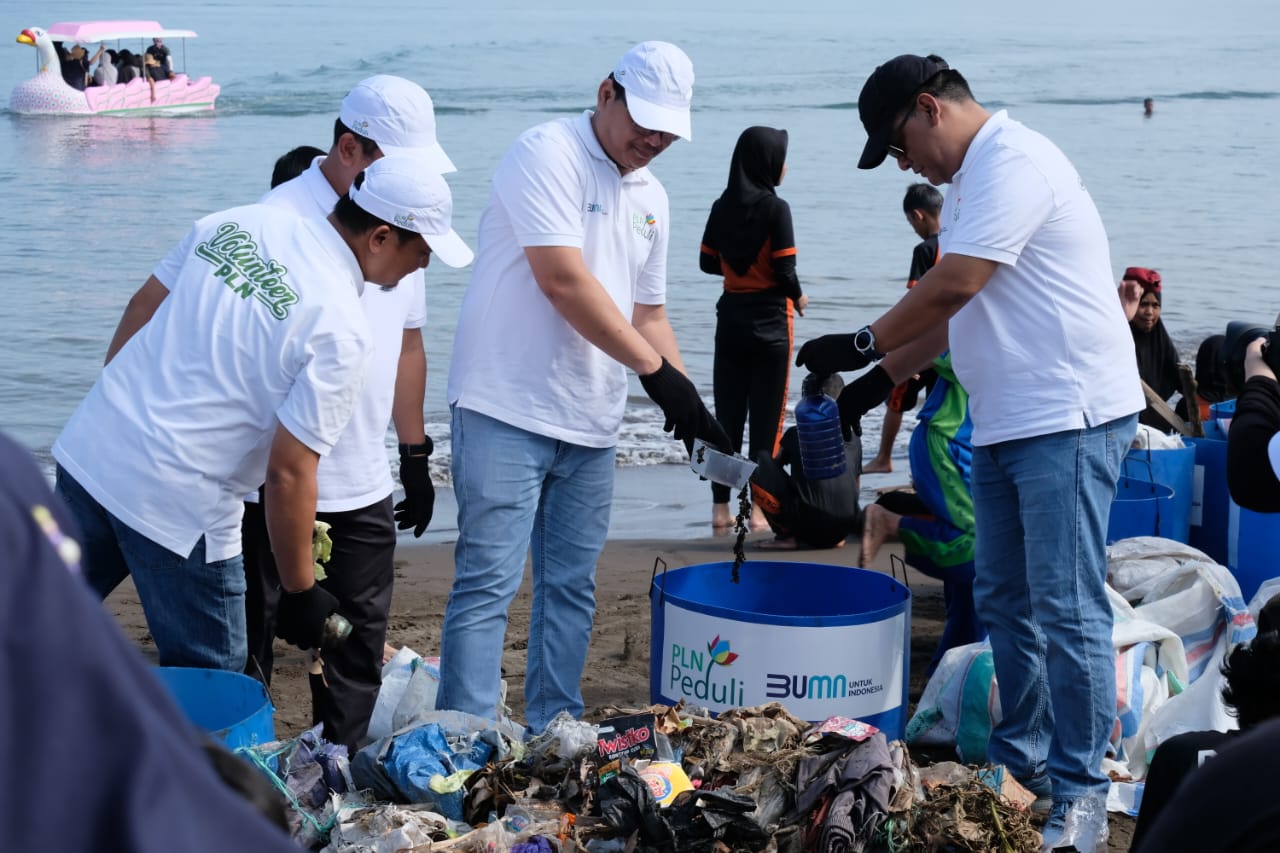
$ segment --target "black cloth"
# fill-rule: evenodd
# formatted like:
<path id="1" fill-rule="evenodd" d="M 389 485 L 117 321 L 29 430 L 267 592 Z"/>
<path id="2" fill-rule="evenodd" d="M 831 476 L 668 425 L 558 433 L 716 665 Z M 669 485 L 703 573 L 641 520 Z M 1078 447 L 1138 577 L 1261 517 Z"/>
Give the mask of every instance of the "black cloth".
<path id="1" fill-rule="evenodd" d="M 823 815 L 815 836 L 806 845 L 806 849 L 820 853 L 855 853 L 867 849 L 885 819 L 893 790 L 895 768 L 884 733 L 878 732 L 861 742 L 846 742 L 843 748 L 801 759 L 796 766 L 796 813 L 801 816 L 816 813 Z"/>
<path id="2" fill-rule="evenodd" d="M 1196 851 L 1200 853 L 1262 853 L 1280 850 L 1280 778 L 1275 771 L 1280 764 L 1280 720 L 1271 720 L 1237 737 L 1214 757 L 1188 776 L 1139 844 L 1131 848 L 1139 853 L 1165 853 L 1169 851 Z"/>
<path id="3" fill-rule="evenodd" d="M 858 504 L 862 449 L 860 437 L 854 436 L 845 442 L 846 470 L 842 476 L 817 480 L 805 478 L 800 458 L 798 435 L 794 426 L 784 432 L 776 457 L 763 452 L 755 456 L 758 466 L 751 479 L 753 501 L 759 505 L 775 534 L 782 538 L 792 537 L 809 546 L 819 548 L 834 547 L 860 526 L 861 512 Z"/>
<path id="4" fill-rule="evenodd" d="M 939 249 L 938 242 L 938 235 L 931 235 L 916 245 L 913 250 L 908 282 L 908 288 L 913 287 L 937 262 Z"/>
<path id="5" fill-rule="evenodd" d="M 167 46 L 154 44 L 146 48 L 145 54 L 151 57 L 159 64 L 146 66 L 147 72 L 152 79 L 157 81 L 169 79 L 171 75 L 169 64 L 171 52 Z"/>
<path id="6" fill-rule="evenodd" d="M 1130 324 L 1136 353 L 1140 378 L 1165 401 L 1182 388 L 1178 370 L 1178 354 L 1161 320 L 1149 331 L 1141 331 L 1135 324 Z M 1169 424 L 1149 406 L 1140 415 L 1139 422 L 1158 429 L 1169 430 Z"/>
<path id="7" fill-rule="evenodd" d="M 127 51 L 121 51 L 118 58 L 117 69 L 117 83 L 123 84 L 131 81 L 140 75 L 135 61 L 138 57 Z"/>
<path id="8" fill-rule="evenodd" d="M 61 74 L 65 82 L 72 87 L 80 91 L 85 91 L 87 84 L 87 76 L 90 68 L 87 56 L 83 56 L 79 58 L 74 58 L 64 54 L 59 56 Z"/>
<path id="9" fill-rule="evenodd" d="M 745 275 L 781 218 L 790 226 L 790 208 L 777 197 L 775 189 L 781 179 L 787 151 L 788 133 L 784 130 L 754 125 L 743 131 L 734 147 L 726 189 L 712 207 L 704 233 L 703 245 L 714 248 L 725 264 L 740 275 Z M 774 240 L 774 249 L 785 247 Z"/>
<path id="10" fill-rule="evenodd" d="M 760 452 L 773 455 L 780 437 L 786 409 L 792 335 L 792 320 L 784 295 L 768 291 L 755 293 L 724 293 L 718 302 L 713 363 L 713 389 L 716 417 L 728 436 L 733 452 L 741 453 L 745 428 L 749 424 L 748 458 L 755 459 Z M 713 502 L 722 503 L 730 501 L 730 488 L 712 483 Z"/>
<path id="11" fill-rule="evenodd" d="M 1229 431 L 1227 450 L 1227 479 L 1231 498 L 1241 506 L 1257 512 L 1280 513 L 1280 473 L 1273 468 L 1269 460 L 1268 445 L 1274 435 L 1280 431 L 1280 383 L 1266 377 L 1255 377 L 1248 380 L 1236 402 L 1236 408 Z"/>
<path id="12" fill-rule="evenodd" d="M 346 746 L 352 756 L 364 740 L 381 681 L 382 660 L 394 579 L 394 551 L 396 538 L 391 495 L 365 508 L 341 512 L 317 512 L 317 519 L 332 525 L 328 533 L 333 543 L 331 559 L 324 567 L 328 577 L 319 583 L 339 600 L 338 612 L 352 624 L 351 635 L 339 645 L 323 650 L 324 680 L 312 680 L 313 723 L 323 723 L 325 739 Z M 270 683 L 276 622 L 280 598 L 278 571 L 270 546 L 261 502 L 245 504 L 242 532 L 247 589 L 245 595 L 249 652 L 246 673 Z"/>
<path id="13" fill-rule="evenodd" d="M 1149 830 L 1184 779 L 1229 742 L 1239 732 L 1196 731 L 1181 734 L 1168 739 L 1157 748 L 1146 777 L 1140 808 L 1131 842 L 1131 847 L 1136 850 L 1142 838 Z"/>
<path id="14" fill-rule="evenodd" d="M 4 850 L 85 853 L 110 849 L 146 853 L 245 850 L 286 853 L 300 848 L 222 783 L 200 747 L 200 737 L 173 702 L 147 663 L 76 574 L 80 567 L 71 547 L 78 533 L 64 502 L 55 497 L 28 452 L 0 435 L 0 550 L 5 558 L 0 577 L 0 767 L 0 845 Z"/>

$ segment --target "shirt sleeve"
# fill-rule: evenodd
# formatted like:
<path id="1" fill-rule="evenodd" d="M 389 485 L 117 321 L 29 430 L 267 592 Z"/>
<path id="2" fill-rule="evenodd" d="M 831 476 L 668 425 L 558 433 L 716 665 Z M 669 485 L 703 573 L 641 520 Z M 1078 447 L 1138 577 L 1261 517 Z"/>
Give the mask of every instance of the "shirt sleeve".
<path id="1" fill-rule="evenodd" d="M 565 145 L 549 137 L 545 128 L 534 128 L 515 142 L 499 164 L 493 183 L 496 197 L 506 210 L 517 241 L 521 247 L 540 246 L 568 246 L 582 249 L 584 240 L 583 200 L 585 180 L 582 169 Z"/>
<path id="2" fill-rule="evenodd" d="M 670 227 L 669 205 L 665 191 L 660 191 L 660 198 L 655 201 L 656 208 L 650 212 L 655 221 L 655 232 L 648 256 L 638 273 L 635 290 L 635 303 L 649 306 L 664 305 L 666 301 L 667 258 Z"/>
<path id="3" fill-rule="evenodd" d="M 153 270 L 152 275 L 169 290 L 173 290 L 178 281 L 182 267 L 192 255 L 196 239 L 198 223 L 190 229 L 182 240 L 172 248 Z"/>
<path id="4" fill-rule="evenodd" d="M 909 290 L 935 265 L 937 252 L 936 246 L 928 242 L 921 242 L 914 247 L 907 285 Z"/>
<path id="5" fill-rule="evenodd" d="M 409 311 L 404 324 L 404 329 L 419 329 L 425 327 L 427 320 L 427 309 L 425 299 L 425 278 L 423 270 L 416 270 L 410 277 L 411 292 Z M 407 286 L 402 282 L 401 286 Z"/>
<path id="6" fill-rule="evenodd" d="M 795 243 L 793 222 L 789 205 L 779 198 L 774 206 L 770 231 L 771 251 L 770 260 L 776 282 L 784 294 L 793 301 L 798 301 L 803 294 L 796 271 L 796 259 L 797 251 Z"/>
<path id="7" fill-rule="evenodd" d="M 1010 265 L 1015 264 L 1027 243 L 1048 219 L 1056 205 L 1052 189 L 1046 177 L 1026 154 L 1005 146 L 998 146 L 991 159 L 977 174 L 966 176 L 952 212 L 951 235 L 947 251 Z"/>
<path id="8" fill-rule="evenodd" d="M 328 338 L 311 344 L 308 349 L 308 357 L 284 401 L 276 413 L 281 424 L 298 440 L 322 456 L 327 455 L 336 443 L 350 418 L 361 395 L 372 351 L 366 340 L 359 338 Z"/>

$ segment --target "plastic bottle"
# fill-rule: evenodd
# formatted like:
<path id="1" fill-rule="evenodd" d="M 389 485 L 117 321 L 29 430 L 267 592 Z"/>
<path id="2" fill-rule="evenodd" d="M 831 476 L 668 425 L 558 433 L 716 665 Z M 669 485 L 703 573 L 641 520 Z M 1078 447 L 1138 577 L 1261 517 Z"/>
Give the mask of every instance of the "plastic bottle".
<path id="1" fill-rule="evenodd" d="M 352 632 L 353 626 L 346 618 L 335 612 L 328 616 L 324 624 L 324 638 L 322 644 L 324 648 L 332 648 L 344 642 Z"/>
<path id="2" fill-rule="evenodd" d="M 825 378 L 810 373 L 805 379 L 802 386 L 802 398 L 795 408 L 795 417 L 802 465 L 805 476 L 812 480 L 833 478 L 844 474 L 847 467 L 839 409 L 834 399 L 824 393 L 822 387 Z"/>

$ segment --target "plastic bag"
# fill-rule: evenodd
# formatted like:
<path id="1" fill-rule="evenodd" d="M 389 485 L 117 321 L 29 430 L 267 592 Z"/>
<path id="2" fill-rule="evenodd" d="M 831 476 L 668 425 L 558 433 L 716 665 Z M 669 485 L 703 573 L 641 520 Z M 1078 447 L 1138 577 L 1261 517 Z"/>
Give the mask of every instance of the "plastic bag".
<path id="1" fill-rule="evenodd" d="M 371 715 L 367 736 L 372 740 L 379 740 L 388 736 L 394 731 L 393 718 L 399 704 L 406 690 L 413 672 L 412 666 L 413 661 L 420 658 L 419 654 L 406 646 L 398 650 L 394 657 L 382 667 L 382 683 Z"/>

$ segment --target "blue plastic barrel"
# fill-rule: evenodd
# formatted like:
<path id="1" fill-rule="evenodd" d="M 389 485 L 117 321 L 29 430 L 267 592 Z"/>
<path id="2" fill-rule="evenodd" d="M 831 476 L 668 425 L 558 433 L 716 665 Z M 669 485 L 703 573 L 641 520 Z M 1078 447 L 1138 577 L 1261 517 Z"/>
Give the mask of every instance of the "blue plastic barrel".
<path id="1" fill-rule="evenodd" d="M 1179 448 L 1158 449 L 1132 448 L 1123 460 L 1122 475 L 1134 480 L 1157 483 L 1169 487 L 1173 493 L 1173 498 L 1168 510 L 1160 515 L 1157 535 L 1183 543 L 1188 543 L 1190 533 L 1196 449 L 1189 445 Z"/>
<path id="2" fill-rule="evenodd" d="M 1106 541 L 1110 544 L 1121 539 L 1142 536 L 1162 536 L 1169 538 L 1166 532 L 1171 526 L 1174 513 L 1174 491 L 1168 485 L 1122 476 L 1118 480 L 1117 492 L 1110 509 Z"/>
<path id="3" fill-rule="evenodd" d="M 731 562 L 706 563 L 655 573 L 651 586 L 651 700 L 669 706 L 681 700 L 717 712 L 778 701 L 797 717 L 816 723 L 833 716 L 851 717 L 879 727 L 889 739 L 901 738 L 905 728 L 909 686 L 910 590 L 891 577 L 876 571 L 822 564 L 749 560 L 739 568 L 740 582 L 733 583 Z"/>
<path id="4" fill-rule="evenodd" d="M 201 668 L 156 667 L 156 674 L 172 695 L 179 707 L 194 725 L 220 740 L 231 750 L 274 741 L 273 709 L 263 684 L 241 673 Z"/>
<path id="5" fill-rule="evenodd" d="M 1241 587 L 1242 596 L 1247 603 L 1264 580 L 1280 576 L 1280 514 L 1262 514 L 1243 509 L 1230 498 L 1226 477 L 1227 442 L 1209 439 L 1191 439 L 1196 449 L 1196 481 L 1198 497 L 1193 506 L 1190 544 L 1230 570 Z"/>

